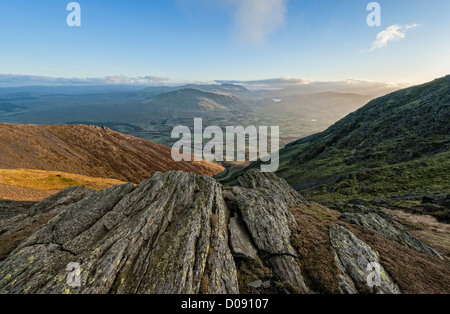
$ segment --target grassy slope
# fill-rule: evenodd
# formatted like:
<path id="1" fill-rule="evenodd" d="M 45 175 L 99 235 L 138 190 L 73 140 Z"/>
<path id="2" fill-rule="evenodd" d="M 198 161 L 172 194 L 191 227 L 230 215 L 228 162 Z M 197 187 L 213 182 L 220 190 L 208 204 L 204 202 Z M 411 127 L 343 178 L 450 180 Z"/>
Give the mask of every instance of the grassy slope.
<path id="1" fill-rule="evenodd" d="M 388 196 L 395 194 L 418 193 L 422 194 L 445 193 L 450 192 L 450 154 L 449 149 L 450 137 L 449 130 L 450 110 L 450 76 L 430 83 L 396 92 L 371 102 L 363 108 L 350 115 L 322 133 L 292 144 L 281 152 L 281 166 L 278 174 L 286 179 L 310 198 L 322 201 L 330 200 L 344 200 L 355 197 L 365 199 Z"/>
<path id="2" fill-rule="evenodd" d="M 61 172 L 23 169 L 0 169 L 0 199 L 20 201 L 39 201 L 65 188 L 72 186 L 83 186 L 94 189 L 99 190 L 106 188 L 113 185 L 120 185 L 127 182 L 112 179 L 96 178 L 80 175 Z"/>
<path id="3" fill-rule="evenodd" d="M 126 184 L 126 182 L 112 179 L 96 178 L 80 175 L 61 172 L 23 169 L 0 169 L 0 184 L 29 188 L 42 191 L 53 190 L 60 190 L 72 186 L 83 186 L 94 189 L 99 190 L 106 188 L 113 185 L 117 185 Z"/>
<path id="4" fill-rule="evenodd" d="M 348 170 L 346 174 L 339 177 L 335 183 L 312 187 L 301 191 L 302 193 L 310 199 L 323 202 L 345 201 L 356 198 L 365 199 L 369 200 L 375 198 L 411 194 L 428 195 L 450 193 L 450 152 L 444 152 L 431 157 L 427 157 L 412 161 L 399 163 L 394 165 L 386 165 L 371 169 Z M 418 205 L 415 201 L 407 202 L 402 201 L 397 205 Z M 313 173 L 320 175 L 320 170 Z"/>

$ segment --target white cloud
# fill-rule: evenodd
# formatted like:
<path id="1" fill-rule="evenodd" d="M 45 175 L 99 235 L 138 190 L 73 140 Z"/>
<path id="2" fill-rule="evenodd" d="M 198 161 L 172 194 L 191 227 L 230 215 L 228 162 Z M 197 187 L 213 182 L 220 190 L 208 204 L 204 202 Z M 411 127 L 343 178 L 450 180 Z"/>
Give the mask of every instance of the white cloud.
<path id="1" fill-rule="evenodd" d="M 263 43 L 271 35 L 285 25 L 288 0 L 175 0 L 179 7 L 187 13 L 191 18 L 193 15 L 193 11 L 205 13 L 204 10 L 217 9 L 225 11 L 231 15 L 235 38 L 240 41 L 247 44 L 257 45 Z"/>
<path id="2" fill-rule="evenodd" d="M 133 77 L 129 77 L 122 75 L 118 75 L 114 76 L 109 76 L 105 77 L 105 83 L 110 84 L 157 84 L 162 83 L 169 82 L 169 80 L 170 79 L 156 76 L 145 76 Z"/>
<path id="3" fill-rule="evenodd" d="M 377 49 L 384 47 L 391 41 L 396 41 L 402 39 L 406 37 L 406 31 L 412 28 L 414 28 L 418 26 L 417 24 L 407 25 L 403 25 L 395 24 L 380 32 L 377 36 L 376 40 L 372 43 L 371 48 L 367 51 L 371 52 Z"/>
<path id="4" fill-rule="evenodd" d="M 287 0 L 235 0 L 236 10 L 234 20 L 236 34 L 241 41 L 253 44 L 260 44 L 269 36 L 285 25 L 286 9 Z"/>
<path id="5" fill-rule="evenodd" d="M 257 80 L 215 80 L 216 83 L 221 84 L 235 84 L 242 85 L 252 88 L 250 89 L 255 89 L 262 88 L 260 89 L 271 88 L 284 88 L 302 85 L 308 84 L 311 82 L 302 78 L 297 78 L 284 77 L 280 78 L 267 79 Z"/>

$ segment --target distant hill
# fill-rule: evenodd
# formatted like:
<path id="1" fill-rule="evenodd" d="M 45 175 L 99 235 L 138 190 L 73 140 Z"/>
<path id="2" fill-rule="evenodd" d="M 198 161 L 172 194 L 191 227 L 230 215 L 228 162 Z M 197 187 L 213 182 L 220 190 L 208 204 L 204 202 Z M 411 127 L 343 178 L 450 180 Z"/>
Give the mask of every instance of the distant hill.
<path id="1" fill-rule="evenodd" d="M 147 179 L 156 172 L 165 172 L 171 170 L 179 170 L 204 175 L 212 175 L 223 170 L 221 166 L 207 162 L 178 163 L 173 161 L 171 157 L 171 149 L 148 141 L 116 132 L 109 129 L 95 126 L 75 125 L 53 126 L 0 124 L 0 169 L 31 169 L 36 170 L 59 171 L 99 178 L 106 178 L 138 183 Z"/>
<path id="2" fill-rule="evenodd" d="M 325 202 L 347 200 L 354 198 L 369 199 L 384 197 L 396 197 L 418 201 L 425 195 L 440 194 L 450 194 L 450 75 L 426 84 L 405 89 L 374 100 L 362 108 L 338 122 L 323 132 L 294 142 L 284 148 L 280 154 L 281 167 L 277 173 L 308 198 Z M 250 167 L 259 167 L 257 162 Z"/>
<path id="3" fill-rule="evenodd" d="M 219 91 L 206 91 L 198 89 L 180 89 L 175 91 L 160 94 L 153 98 L 147 99 L 144 103 L 149 105 L 151 110 L 158 110 L 158 112 L 162 112 L 167 111 L 171 114 L 193 113 L 197 112 L 203 114 L 207 111 L 230 111 L 234 109 L 238 109 L 244 106 L 241 100 L 232 94 Z"/>

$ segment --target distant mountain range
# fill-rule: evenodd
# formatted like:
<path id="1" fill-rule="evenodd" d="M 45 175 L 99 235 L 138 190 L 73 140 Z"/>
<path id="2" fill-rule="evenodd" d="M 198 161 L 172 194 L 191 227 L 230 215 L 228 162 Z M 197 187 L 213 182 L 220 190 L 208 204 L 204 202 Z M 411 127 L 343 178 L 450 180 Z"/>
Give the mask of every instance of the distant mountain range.
<path id="1" fill-rule="evenodd" d="M 89 125 L 108 126 L 116 131 L 139 137 L 169 146 L 175 142 L 170 138 L 171 130 L 180 124 L 190 126 L 195 118 L 203 118 L 206 125 L 225 127 L 229 125 L 241 126 L 258 125 L 280 125 L 282 146 L 303 137 L 322 131 L 341 118 L 363 106 L 377 95 L 392 91 L 395 87 L 381 84 L 375 86 L 375 90 L 370 91 L 366 85 L 347 84 L 315 84 L 272 90 L 249 90 L 242 86 L 229 84 L 198 85 L 142 87 L 110 86 L 81 86 L 0 88 L 0 121 L 8 123 L 35 124 L 71 124 L 75 122 Z"/>

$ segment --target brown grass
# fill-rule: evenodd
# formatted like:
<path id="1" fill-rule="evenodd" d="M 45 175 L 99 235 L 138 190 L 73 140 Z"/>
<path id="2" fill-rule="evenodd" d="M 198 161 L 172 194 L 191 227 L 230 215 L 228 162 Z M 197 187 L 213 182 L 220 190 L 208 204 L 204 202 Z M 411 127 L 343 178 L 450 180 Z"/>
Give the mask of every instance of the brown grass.
<path id="1" fill-rule="evenodd" d="M 425 244 L 433 248 L 449 261 L 450 261 L 450 225 L 438 221 L 435 217 L 428 215 L 417 215 L 398 210 L 390 210 L 386 209 L 385 211 L 397 217 L 397 218 L 406 228 L 409 232 Z"/>
<path id="2" fill-rule="evenodd" d="M 271 272 L 264 264 L 260 259 L 253 261 L 240 258 L 235 259 L 236 264 L 239 286 L 240 294 L 253 294 L 256 290 L 248 285 L 248 284 L 259 279 L 263 281 L 270 280 L 271 276 Z"/>
<path id="3" fill-rule="evenodd" d="M 349 229 L 358 237 L 380 253 L 380 261 L 382 265 L 397 284 L 403 294 L 446 294 L 450 293 L 450 263 L 447 261 L 442 261 L 432 255 L 419 252 L 393 241 L 389 241 L 376 232 L 368 230 L 358 226 L 350 226 Z"/>
<path id="4" fill-rule="evenodd" d="M 330 244 L 329 227 L 336 224 L 339 214 L 327 208 L 311 202 L 309 206 L 302 206 L 291 210 L 299 226 L 299 232 L 294 233 L 292 237 L 292 244 L 299 254 L 298 260 L 307 284 L 312 290 L 320 293 L 333 294 L 339 293 L 339 284 L 338 277 L 339 271 L 335 263 L 333 250 Z"/>
<path id="5" fill-rule="evenodd" d="M 94 189 L 99 190 L 115 185 L 121 185 L 127 182 L 112 179 L 96 178 L 80 175 L 61 172 L 23 169 L 0 169 L 0 199 L 6 200 L 25 201 L 40 201 L 52 195 L 65 188 L 72 186 L 83 186 Z"/>
<path id="6" fill-rule="evenodd" d="M 333 251 L 330 244 L 329 227 L 336 224 L 344 225 L 359 238 L 380 253 L 380 262 L 404 294 L 439 294 L 450 293 L 450 262 L 442 261 L 431 255 L 418 252 L 394 241 L 387 240 L 379 233 L 357 226 L 344 223 L 338 220 L 340 213 L 311 202 L 310 206 L 302 206 L 291 210 L 299 225 L 299 232 L 293 234 L 292 243 L 299 253 L 299 262 L 308 285 L 315 291 L 321 293 L 339 293 L 337 275 L 339 271 L 335 264 Z M 445 247 L 444 253 L 449 251 L 448 242 L 439 244 Z M 432 232 L 447 230 L 447 227 L 441 226 Z M 438 249 L 429 240 L 428 245 Z M 420 220 L 424 222 L 423 216 Z"/>
<path id="7" fill-rule="evenodd" d="M 94 189 L 99 190 L 115 185 L 120 185 L 125 184 L 128 182 L 113 179 L 97 178 L 74 174 L 61 172 L 23 169 L 0 169 L 0 184 L 29 188 L 42 191 L 59 190 L 72 186 L 83 186 Z"/>
<path id="8" fill-rule="evenodd" d="M 0 201 L 10 200 L 11 201 L 29 201 L 34 202 L 41 201 L 46 198 L 58 192 L 58 190 L 43 191 L 27 188 L 13 186 L 3 185 L 0 184 Z"/>
<path id="9" fill-rule="evenodd" d="M 166 172 L 172 170 L 178 170 L 195 173 L 201 175 L 214 175 L 224 170 L 222 166 L 207 161 L 195 162 L 176 162 L 172 160 L 170 148 L 148 141 L 116 132 L 106 128 L 82 125 L 64 125 L 56 126 L 5 124 L 0 124 L 0 168 L 7 169 L 35 169 L 79 174 L 84 176 L 114 179 L 128 182 L 139 183 L 149 178 L 156 172 Z"/>

